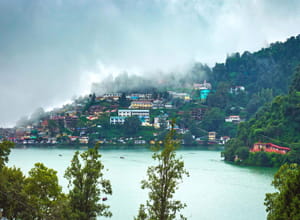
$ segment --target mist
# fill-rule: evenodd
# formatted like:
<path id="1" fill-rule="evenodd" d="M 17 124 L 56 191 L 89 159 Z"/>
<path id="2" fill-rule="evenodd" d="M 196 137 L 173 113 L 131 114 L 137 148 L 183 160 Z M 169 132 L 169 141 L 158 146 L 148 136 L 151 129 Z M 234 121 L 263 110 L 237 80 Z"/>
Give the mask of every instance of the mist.
<path id="1" fill-rule="evenodd" d="M 300 2 L 296 0 L 185 0 L 79 0 L 1 0 L 0 5 L 0 104 L 0 127 L 12 126 L 22 115 L 29 115 L 40 107 L 47 109 L 61 105 L 73 97 L 90 93 L 92 85 L 99 84 L 105 79 L 110 79 L 126 72 L 130 76 L 134 75 L 138 78 L 145 76 L 150 81 L 152 75 L 159 76 L 172 73 L 184 73 L 196 62 L 206 63 L 211 66 L 216 62 L 222 62 L 228 54 L 235 52 L 254 51 L 267 46 L 271 42 L 282 41 L 291 36 L 299 34 L 300 14 Z"/>

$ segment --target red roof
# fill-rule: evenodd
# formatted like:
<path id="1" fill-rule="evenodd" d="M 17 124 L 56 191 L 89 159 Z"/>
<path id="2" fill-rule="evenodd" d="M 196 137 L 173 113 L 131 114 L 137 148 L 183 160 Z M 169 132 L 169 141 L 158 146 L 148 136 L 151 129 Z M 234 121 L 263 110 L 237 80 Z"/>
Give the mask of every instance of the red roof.
<path id="1" fill-rule="evenodd" d="M 273 147 L 279 149 L 285 150 L 289 150 L 291 149 L 287 147 L 283 147 L 270 143 L 265 143 L 271 147 Z"/>

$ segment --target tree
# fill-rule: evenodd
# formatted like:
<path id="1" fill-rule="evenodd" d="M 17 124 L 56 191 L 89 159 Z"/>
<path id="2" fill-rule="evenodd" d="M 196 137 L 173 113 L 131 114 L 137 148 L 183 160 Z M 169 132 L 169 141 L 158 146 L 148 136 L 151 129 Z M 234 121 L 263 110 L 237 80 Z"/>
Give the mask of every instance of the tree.
<path id="1" fill-rule="evenodd" d="M 129 104 L 130 106 L 130 102 L 131 101 L 127 100 L 126 95 L 125 93 L 122 93 L 121 97 L 119 99 L 119 103 L 120 107 L 124 108 L 128 108 Z"/>
<path id="2" fill-rule="evenodd" d="M 291 82 L 290 89 L 290 93 L 297 91 L 300 91 L 300 64 L 296 69 L 294 74 L 293 77 L 292 84 Z"/>
<path id="3" fill-rule="evenodd" d="M 205 115 L 204 113 L 204 118 L 202 122 L 201 123 L 201 127 L 206 130 L 209 131 L 218 131 L 222 126 L 225 122 L 225 115 L 223 111 L 221 109 L 217 108 L 211 108 L 210 110 L 206 111 Z"/>
<path id="4" fill-rule="evenodd" d="M 104 167 L 100 160 L 101 156 L 98 151 L 98 147 L 97 146 L 94 148 L 79 154 L 78 150 L 75 154 L 71 162 L 71 165 L 66 169 L 65 176 L 69 182 L 69 187 L 71 189 L 69 193 L 70 202 L 70 206 L 74 215 L 74 219 L 85 220 L 96 219 L 97 215 L 102 216 L 110 217 L 113 215 L 109 210 L 109 206 L 105 204 L 99 202 L 102 194 L 111 195 L 112 191 L 110 181 L 103 178 L 103 172 Z M 81 159 L 80 161 L 79 156 Z"/>
<path id="5" fill-rule="evenodd" d="M 2 143 L 0 143 L 0 171 L 1 169 L 4 165 L 7 161 L 8 163 L 8 156 L 10 153 L 11 148 L 15 147 L 13 142 L 5 141 Z"/>
<path id="6" fill-rule="evenodd" d="M 133 117 L 128 117 L 125 119 L 124 126 L 125 133 L 127 133 L 129 135 L 133 135 L 137 133 L 140 128 L 141 124 L 141 122 L 139 118 L 135 116 L 131 116 Z"/>
<path id="7" fill-rule="evenodd" d="M 158 147 L 156 147 L 155 152 L 152 157 L 154 160 L 158 161 L 158 165 L 154 166 L 150 166 L 147 171 L 148 180 L 142 180 L 142 189 L 149 189 L 149 200 L 147 200 L 145 205 L 140 205 L 139 213 L 135 220 L 150 220 L 154 219 L 159 220 L 168 220 L 175 219 L 178 215 L 179 211 L 187 205 L 177 200 L 173 200 L 174 193 L 178 188 L 179 183 L 180 183 L 185 175 L 187 176 L 190 174 L 185 170 L 183 161 L 181 158 L 177 159 L 175 151 L 178 147 L 178 141 L 174 139 L 175 132 L 173 128 L 165 138 L 164 142 L 164 146 L 162 150 Z M 187 219 L 181 215 L 180 216 L 181 219 Z"/>
<path id="8" fill-rule="evenodd" d="M 300 220 L 300 180 L 300 166 L 296 164 L 284 164 L 275 175 L 272 184 L 278 191 L 274 193 L 267 193 L 265 200 L 266 210 L 268 213 L 267 220 Z"/>
<path id="9" fill-rule="evenodd" d="M 58 183 L 57 171 L 46 167 L 43 163 L 36 163 L 34 167 L 29 172 L 29 177 L 25 181 L 24 191 L 27 196 L 28 205 L 24 219 L 57 219 L 58 210 L 62 211 L 66 211 L 65 209 L 63 210 L 60 209 L 62 203 L 66 203 L 67 201 L 63 193 L 61 187 Z M 68 219 L 61 216 L 59 216 L 59 219 Z"/>
<path id="10" fill-rule="evenodd" d="M 13 168 L 9 168 L 5 166 L 1 169 L 0 174 L 0 207 L 3 208 L 3 216 L 5 216 L 9 219 L 19 219 L 21 218 L 25 208 L 26 209 L 27 209 L 26 198 L 24 193 L 22 192 L 24 187 L 25 177 L 19 168 L 18 169 L 14 167 Z"/>
<path id="11" fill-rule="evenodd" d="M 193 137 L 191 133 L 192 132 L 186 132 L 183 136 L 184 144 L 187 145 L 193 145 L 195 142 Z"/>

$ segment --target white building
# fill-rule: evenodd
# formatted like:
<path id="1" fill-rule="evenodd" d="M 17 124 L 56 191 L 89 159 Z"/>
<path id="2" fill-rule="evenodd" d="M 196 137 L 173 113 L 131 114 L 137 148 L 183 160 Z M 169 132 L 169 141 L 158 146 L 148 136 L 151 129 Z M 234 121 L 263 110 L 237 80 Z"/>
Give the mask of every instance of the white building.
<path id="1" fill-rule="evenodd" d="M 241 121 L 240 116 L 236 115 L 232 115 L 230 116 L 225 118 L 225 122 L 236 123 L 240 123 Z"/>
<path id="2" fill-rule="evenodd" d="M 118 116 L 123 117 L 129 117 L 133 116 L 144 117 L 149 117 L 150 113 L 150 111 L 149 110 L 131 109 L 122 109 L 118 110 Z"/>
<path id="3" fill-rule="evenodd" d="M 110 119 L 110 124 L 116 125 L 117 124 L 124 124 L 126 117 L 115 116 L 111 116 Z"/>

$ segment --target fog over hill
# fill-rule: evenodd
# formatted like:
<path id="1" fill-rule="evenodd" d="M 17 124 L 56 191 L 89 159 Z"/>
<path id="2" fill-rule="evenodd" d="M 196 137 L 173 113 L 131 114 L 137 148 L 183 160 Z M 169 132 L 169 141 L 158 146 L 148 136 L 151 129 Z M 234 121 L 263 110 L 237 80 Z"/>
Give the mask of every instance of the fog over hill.
<path id="1" fill-rule="evenodd" d="M 164 83 L 164 73 L 170 77 L 170 73 L 182 74 L 188 72 L 195 62 L 206 63 L 211 66 L 216 62 L 223 62 L 227 55 L 234 52 L 253 51 L 265 47 L 271 42 L 282 41 L 291 36 L 299 34 L 300 14 L 300 2 L 296 0 L 178 0 L 92 0 L 88 1 L 78 0 L 1 0 L 0 5 L 0 72 L 1 76 L 0 85 L 0 127 L 13 125 L 23 115 L 28 115 L 39 107 L 48 108 L 60 105 L 74 97 L 90 93 L 92 86 L 104 80 L 126 76 L 125 72 L 141 83 L 145 82 L 138 76 L 146 76 L 146 80 L 154 79 Z M 113 84 L 101 84 L 108 88 Z M 93 86 L 94 90 L 100 88 Z"/>

